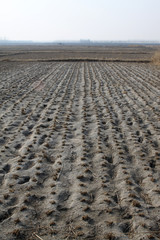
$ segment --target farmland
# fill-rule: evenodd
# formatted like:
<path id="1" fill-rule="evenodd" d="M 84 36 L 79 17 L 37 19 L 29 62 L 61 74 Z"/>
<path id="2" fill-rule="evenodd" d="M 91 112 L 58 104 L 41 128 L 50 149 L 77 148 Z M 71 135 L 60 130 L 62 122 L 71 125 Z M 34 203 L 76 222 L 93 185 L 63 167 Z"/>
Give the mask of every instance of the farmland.
<path id="1" fill-rule="evenodd" d="M 153 56 L 154 52 L 160 49 L 159 45 L 149 45 L 143 46 L 133 45 L 111 46 L 78 46 L 74 45 L 68 46 L 64 45 L 43 45 L 45 46 L 37 45 L 33 46 L 31 45 L 25 46 L 0 46 L 0 61 L 6 61 L 4 60 L 15 61 L 47 61 L 74 60 L 83 60 L 81 59 L 88 60 L 106 60 L 111 61 L 115 60 L 120 61 L 142 61 L 142 62 L 146 61 L 150 61 L 151 57 Z"/>
<path id="2" fill-rule="evenodd" d="M 22 239 L 38 239 L 37 235 L 44 240 L 59 239 L 115 239 L 119 240 L 130 239 L 134 240 L 151 239 L 159 240 L 160 236 L 160 123 L 160 101 L 159 97 L 160 89 L 160 68 L 147 63 L 107 62 L 94 62 L 86 61 L 82 62 L 66 61 L 58 62 L 0 61 L 0 124 L 1 128 L 0 141 L 0 223 L 1 240 Z"/>

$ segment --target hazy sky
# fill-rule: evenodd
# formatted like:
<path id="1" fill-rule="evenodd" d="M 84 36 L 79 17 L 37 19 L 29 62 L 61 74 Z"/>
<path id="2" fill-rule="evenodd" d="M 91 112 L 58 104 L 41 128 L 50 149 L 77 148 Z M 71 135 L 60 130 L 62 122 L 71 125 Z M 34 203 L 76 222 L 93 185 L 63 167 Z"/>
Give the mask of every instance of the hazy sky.
<path id="1" fill-rule="evenodd" d="M 0 39 L 19 40 L 47 41 L 62 40 L 77 40 L 81 39 L 100 40 L 156 40 L 160 41 L 160 0 L 0 0 Z"/>

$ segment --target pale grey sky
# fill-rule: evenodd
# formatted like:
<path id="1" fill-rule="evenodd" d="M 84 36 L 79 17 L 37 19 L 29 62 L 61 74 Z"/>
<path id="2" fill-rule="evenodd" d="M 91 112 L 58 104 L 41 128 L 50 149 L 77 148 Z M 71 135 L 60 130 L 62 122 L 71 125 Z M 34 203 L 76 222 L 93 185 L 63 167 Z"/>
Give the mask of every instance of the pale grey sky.
<path id="1" fill-rule="evenodd" d="M 0 0 L 0 39 L 17 40 L 49 41 L 62 40 L 77 40 L 81 39 L 100 40 L 155 40 L 160 41 L 160 31 L 159 27 L 160 23 L 160 0 Z"/>

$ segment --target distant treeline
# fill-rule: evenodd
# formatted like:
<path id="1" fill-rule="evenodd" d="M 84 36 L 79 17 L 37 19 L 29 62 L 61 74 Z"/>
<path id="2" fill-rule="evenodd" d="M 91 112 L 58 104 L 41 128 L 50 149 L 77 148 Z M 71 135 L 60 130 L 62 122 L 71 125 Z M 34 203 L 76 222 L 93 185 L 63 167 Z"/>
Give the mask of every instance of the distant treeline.
<path id="1" fill-rule="evenodd" d="M 36 44 L 34 42 L 30 41 L 19 41 L 5 40 L 0 40 L 0 45 L 29 45 Z"/>
<path id="2" fill-rule="evenodd" d="M 0 45 L 63 45 L 61 46 L 70 45 L 75 45 L 92 46 L 106 46 L 129 45 L 160 45 L 160 42 L 158 41 L 93 41 L 89 40 L 71 41 L 59 41 L 47 42 L 43 42 L 25 41 L 20 41 L 4 40 L 0 40 Z"/>

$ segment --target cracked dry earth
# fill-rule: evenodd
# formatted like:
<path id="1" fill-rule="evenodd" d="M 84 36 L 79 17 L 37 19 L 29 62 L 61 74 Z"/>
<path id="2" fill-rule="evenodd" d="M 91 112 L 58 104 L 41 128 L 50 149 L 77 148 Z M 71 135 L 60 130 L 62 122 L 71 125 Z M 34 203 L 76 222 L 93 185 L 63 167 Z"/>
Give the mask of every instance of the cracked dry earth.
<path id="1" fill-rule="evenodd" d="M 160 89 L 160 68 L 145 64 L 85 62 L 53 63 L 2 63 L 0 67 L 0 125 L 1 129 L 0 136 L 0 239 L 6 240 L 25 239 L 61 240 L 66 239 L 80 239 L 141 240 L 160 239 L 160 120 L 160 101 L 159 97 Z"/>

